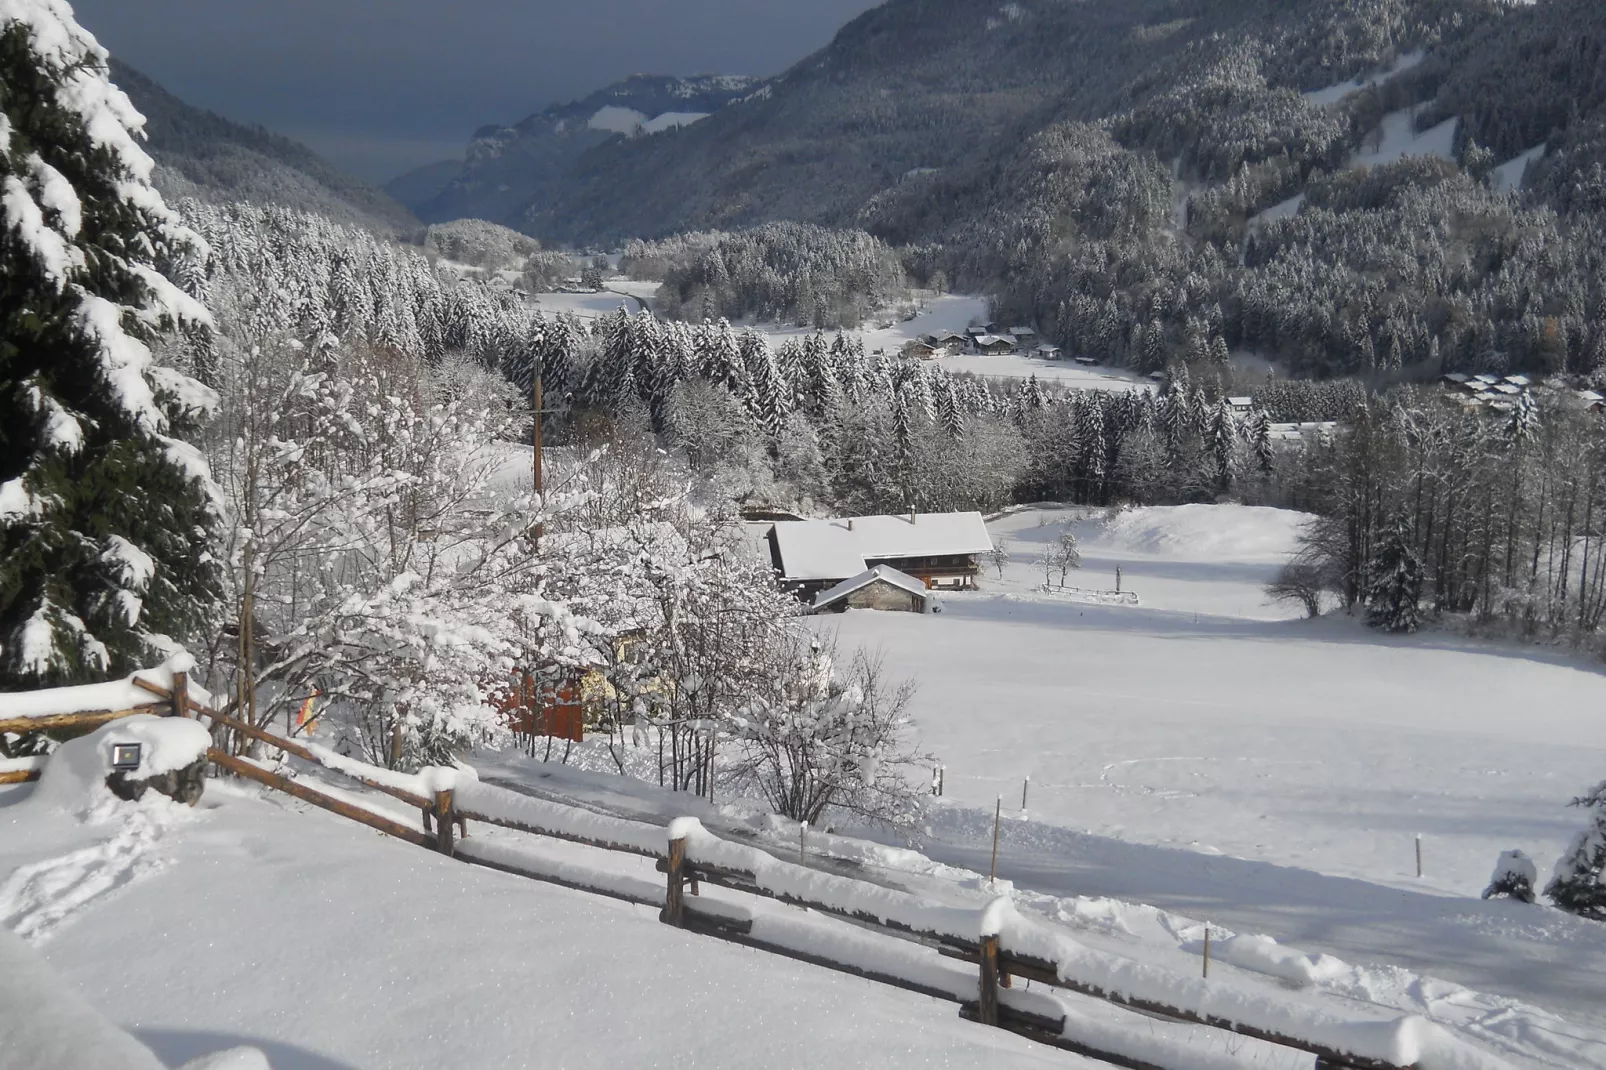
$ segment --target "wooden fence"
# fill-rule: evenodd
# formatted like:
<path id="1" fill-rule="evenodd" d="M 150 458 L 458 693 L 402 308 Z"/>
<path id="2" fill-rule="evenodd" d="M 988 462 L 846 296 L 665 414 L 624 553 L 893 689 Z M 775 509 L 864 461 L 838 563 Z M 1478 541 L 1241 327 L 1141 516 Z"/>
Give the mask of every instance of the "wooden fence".
<path id="1" fill-rule="evenodd" d="M 1009 947 L 1005 935 L 981 935 L 980 912 L 951 908 L 973 921 L 967 935 L 954 926 L 901 919 L 896 909 L 863 909 L 841 898 L 806 894 L 765 879 L 754 865 L 744 868 L 701 855 L 714 840 L 712 854 L 762 851 L 716 839 L 692 822 L 703 839 L 694 841 L 673 822 L 669 829 L 608 817 L 476 783 L 465 799 L 453 788 L 426 794 L 395 786 L 395 773 L 348 760 L 332 762 L 308 746 L 252 726 L 192 700 L 181 673 L 171 689 L 135 680 L 158 701 L 139 707 L 0 720 L 0 731 L 93 727 L 136 714 L 197 716 L 419 810 L 419 828 L 214 747 L 207 757 L 217 767 L 404 841 L 472 864 L 659 909 L 664 924 L 959 1004 L 962 1017 L 1008 1030 L 1035 1041 L 1133 1070 L 1168 1070 L 1137 1055 L 1066 1037 L 1063 1011 L 1012 986 L 1015 977 L 1108 1002 L 1149 1017 L 1210 1028 L 1313 1054 L 1317 1070 L 1417 1070 L 1416 1066 L 1300 1036 L 1245 1014 L 1212 1013 L 1079 978 L 1061 964 Z M 817 949 L 812 940 L 787 942 L 755 932 L 753 914 L 698 894 L 703 883 L 847 919 L 862 929 L 976 966 L 975 988 L 963 994 L 938 981 Z M 471 822 L 653 859 L 664 880 L 659 884 L 537 859 L 465 837 Z M 862 884 L 887 899 L 894 891 L 808 865 L 805 859 L 780 863 L 766 852 L 762 862 L 796 866 L 824 880 Z M 0 784 L 37 778 L 40 762 L 22 776 L 0 773 Z M 1366 1025 L 1390 1024 L 1374 1017 Z"/>

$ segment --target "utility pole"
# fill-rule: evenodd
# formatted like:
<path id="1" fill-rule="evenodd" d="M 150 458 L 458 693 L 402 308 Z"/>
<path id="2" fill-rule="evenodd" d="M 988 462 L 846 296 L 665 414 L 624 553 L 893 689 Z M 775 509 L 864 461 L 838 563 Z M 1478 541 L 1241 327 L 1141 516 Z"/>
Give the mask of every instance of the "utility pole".
<path id="1" fill-rule="evenodd" d="M 543 387 L 542 362 L 539 357 L 532 357 L 532 408 L 533 418 L 532 441 L 532 467 L 534 491 L 541 500 L 540 508 L 544 511 L 543 448 Z M 538 548 L 544 530 L 544 524 L 538 522 L 534 529 L 534 542 Z"/>

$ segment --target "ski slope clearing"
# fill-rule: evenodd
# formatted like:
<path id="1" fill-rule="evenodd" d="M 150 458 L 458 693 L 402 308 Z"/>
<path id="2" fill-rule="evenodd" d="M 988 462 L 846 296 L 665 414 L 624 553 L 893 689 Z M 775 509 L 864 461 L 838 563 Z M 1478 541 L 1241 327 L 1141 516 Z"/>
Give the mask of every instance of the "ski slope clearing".
<path id="1" fill-rule="evenodd" d="M 1384 165 L 1410 156 L 1436 156 L 1451 161 L 1455 160 L 1454 143 L 1458 119 L 1451 118 L 1420 132 L 1415 128 L 1415 119 L 1421 106 L 1385 114 L 1379 128 L 1363 144 L 1363 148 L 1348 160 L 1348 167 Z"/>
<path id="2" fill-rule="evenodd" d="M 1338 103 L 1349 96 L 1366 88 L 1382 85 L 1402 73 L 1419 65 L 1426 56 L 1423 51 L 1412 51 L 1399 56 L 1388 68 L 1383 71 L 1334 84 L 1321 89 L 1304 92 L 1302 95 L 1306 102 L 1317 107 L 1327 107 Z"/>
<path id="3" fill-rule="evenodd" d="M 945 762 L 948 815 L 935 818 L 921 847 L 937 858 L 985 870 L 994 801 L 1002 795 L 1007 820 L 1001 868 L 1020 884 L 1047 892 L 1118 895 L 1373 961 L 1392 961 L 1600 1022 L 1606 930 L 1547 909 L 1478 902 L 1479 895 L 1501 850 L 1523 848 L 1546 873 L 1582 820 L 1565 802 L 1599 779 L 1606 753 L 1598 712 L 1606 703 L 1606 681 L 1594 664 L 1531 647 L 1501 647 L 1433 633 L 1383 638 L 1350 619 L 1295 620 L 1289 607 L 1266 605 L 1260 588 L 1292 545 L 1298 514 L 1231 506 L 1191 506 L 1104 516 L 1057 510 L 1016 512 L 991 526 L 1012 540 L 1011 563 L 1000 581 L 989 567 L 984 592 L 947 595 L 940 616 L 851 611 L 828 622 L 843 643 L 882 649 L 890 674 L 919 680 L 913 713 L 926 746 Z M 1030 593 L 1045 580 L 1040 557 L 1067 523 L 1079 535 L 1083 565 L 1067 582 L 1082 588 L 1113 588 L 1117 566 L 1138 607 L 1067 604 Z M 1425 876 L 1415 878 L 1414 836 L 1424 835 Z M 1019 820 L 1022 779 L 1030 775 L 1029 820 Z"/>

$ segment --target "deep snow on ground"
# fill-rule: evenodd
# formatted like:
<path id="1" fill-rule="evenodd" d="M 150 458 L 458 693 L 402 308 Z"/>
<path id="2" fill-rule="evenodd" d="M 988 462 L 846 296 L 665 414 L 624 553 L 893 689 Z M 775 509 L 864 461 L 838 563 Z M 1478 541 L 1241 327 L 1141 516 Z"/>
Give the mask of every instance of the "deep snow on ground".
<path id="1" fill-rule="evenodd" d="M 873 1064 L 886 1067 L 1079 1066 L 1083 1060 L 960 1020 L 953 1005 L 673 929 L 658 922 L 656 911 L 473 867 L 410 846 L 280 796 L 214 782 L 194 812 L 158 798 L 91 821 L 29 804 L 30 788 L 0 791 L 0 874 L 22 873 L 25 879 L 0 882 L 0 924 L 30 933 L 49 963 L 105 1014 L 134 1033 L 170 1065 L 236 1045 L 254 1044 L 278 1070 L 544 1067 L 805 1067 Z M 57 889 L 76 890 L 67 909 L 52 908 Z"/>
<path id="2" fill-rule="evenodd" d="M 1500 851 L 1520 847 L 1537 860 L 1543 878 L 1583 817 L 1565 804 L 1606 771 L 1606 680 L 1596 664 L 1538 647 L 1497 646 L 1430 631 L 1407 637 L 1384 637 L 1341 615 L 1307 622 L 1292 607 L 1267 605 L 1260 589 L 1292 544 L 1299 515 L 1232 505 L 1134 510 L 1111 520 L 1081 512 L 1027 509 L 991 525 L 1012 540 L 1012 559 L 1001 581 L 988 568 L 982 592 L 947 596 L 936 617 L 859 611 L 823 619 L 844 645 L 881 649 L 890 674 L 919 682 L 912 712 L 924 744 L 946 764 L 946 800 L 958 809 L 922 845 L 936 857 L 984 868 L 994 799 L 1018 817 L 1022 779 L 1030 775 L 1029 823 L 1009 826 L 1001 867 L 1022 885 L 1159 902 L 1201 917 L 1230 916 L 1240 928 L 1387 957 L 1394 950 L 1421 969 L 1438 961 L 1427 929 L 1462 912 L 1487 944 L 1443 951 L 1450 976 L 1497 990 L 1503 973 L 1513 992 L 1544 988 L 1551 1000 L 1597 1008 L 1606 991 L 1606 931 L 1545 910 L 1486 913 L 1442 896 L 1478 896 Z M 1116 566 L 1139 606 L 1087 606 L 1033 593 L 1043 579 L 1040 556 L 1068 521 L 1081 539 L 1082 565 L 1066 582 L 1084 589 L 1113 589 Z M 1583 972 L 1546 979 L 1530 958 L 1576 954 Z M 1425 876 L 1414 877 L 1414 836 L 1424 835 Z M 1110 841 L 1183 849 L 1190 854 L 1157 855 Z M 1533 946 L 1499 960 L 1504 936 Z M 1396 928 L 1393 909 L 1422 917 Z M 1325 881 L 1314 874 L 1358 879 L 1367 885 Z"/>

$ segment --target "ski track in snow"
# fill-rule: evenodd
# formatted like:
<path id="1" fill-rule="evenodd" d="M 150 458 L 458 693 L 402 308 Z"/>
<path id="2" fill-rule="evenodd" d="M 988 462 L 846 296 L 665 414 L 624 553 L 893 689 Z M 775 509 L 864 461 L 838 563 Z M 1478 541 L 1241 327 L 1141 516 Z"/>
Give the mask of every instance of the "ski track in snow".
<path id="1" fill-rule="evenodd" d="M 160 835 L 158 828 L 146 814 L 135 812 L 105 841 L 17 868 L 0 886 L 0 924 L 35 945 L 48 939 L 56 930 L 90 904 L 161 867 L 152 850 Z"/>

